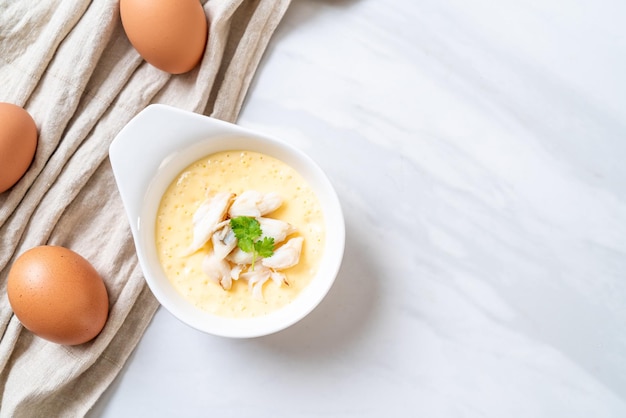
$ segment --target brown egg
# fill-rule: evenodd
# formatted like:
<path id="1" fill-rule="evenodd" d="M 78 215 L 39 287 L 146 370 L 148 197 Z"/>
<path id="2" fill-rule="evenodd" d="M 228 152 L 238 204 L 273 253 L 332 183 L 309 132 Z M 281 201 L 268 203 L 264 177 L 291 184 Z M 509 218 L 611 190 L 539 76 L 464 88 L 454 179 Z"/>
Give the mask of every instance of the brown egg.
<path id="1" fill-rule="evenodd" d="M 172 74 L 180 74 L 191 70 L 198 64 L 204 52 L 208 35 L 207 26 L 207 19 L 202 6 L 198 0 L 120 0 L 121 21 L 126 34 L 132 45 L 147 62 L 160 69 Z"/>
<path id="2" fill-rule="evenodd" d="M 103 280 L 91 264 L 80 255 L 69 249 L 58 246 L 39 246 L 26 251 L 17 258 L 9 271 L 7 287 L 8 298 L 15 315 L 26 328 L 40 337 L 59 344 L 68 345 L 77 345 L 91 340 L 101 332 L 108 317 L 108 296 Z"/>
<path id="3" fill-rule="evenodd" d="M 19 106 L 9 103 L 0 102 L 0 194 L 13 186 L 25 174 L 33 159 L 37 144 L 37 129 L 34 121 L 28 112 Z"/>

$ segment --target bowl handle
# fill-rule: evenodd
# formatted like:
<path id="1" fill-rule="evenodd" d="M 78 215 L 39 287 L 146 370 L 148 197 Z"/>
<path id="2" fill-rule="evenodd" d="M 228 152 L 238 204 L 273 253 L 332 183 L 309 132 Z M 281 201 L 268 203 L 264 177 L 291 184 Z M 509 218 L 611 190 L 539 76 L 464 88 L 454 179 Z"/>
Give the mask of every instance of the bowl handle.
<path id="1" fill-rule="evenodd" d="M 151 182 L 161 165 L 187 142 L 191 142 L 206 136 L 214 126 L 223 122 L 205 116 L 160 104 L 151 104 L 135 116 L 118 134 L 112 142 L 109 148 L 109 156 L 114 176 L 133 234 L 136 238 L 139 225 L 139 219 L 144 199 Z"/>

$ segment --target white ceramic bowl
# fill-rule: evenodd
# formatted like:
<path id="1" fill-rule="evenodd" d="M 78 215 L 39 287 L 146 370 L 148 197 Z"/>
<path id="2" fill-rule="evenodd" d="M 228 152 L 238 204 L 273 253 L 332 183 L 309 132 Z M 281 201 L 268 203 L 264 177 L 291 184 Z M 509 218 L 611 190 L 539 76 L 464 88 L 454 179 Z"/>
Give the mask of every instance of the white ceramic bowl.
<path id="1" fill-rule="evenodd" d="M 111 144 L 109 152 L 113 171 L 130 224 L 140 264 L 149 287 L 162 306 L 183 322 L 199 330 L 216 335 L 242 338 L 266 335 L 282 330 L 303 318 L 321 302 L 334 282 L 343 257 L 345 238 L 344 220 L 338 198 L 329 180 L 319 167 L 309 157 L 286 142 L 219 120 L 163 105 L 151 105 L 137 115 L 124 127 Z M 281 309 L 265 316 L 247 319 L 223 318 L 198 309 L 181 296 L 168 281 L 158 259 L 155 240 L 155 227 L 156 215 L 163 193 L 174 178 L 186 167 L 204 156 L 220 151 L 245 149 L 264 153 L 279 159 L 296 169 L 315 191 L 324 210 L 326 241 L 321 265 L 316 276 L 293 302 Z"/>

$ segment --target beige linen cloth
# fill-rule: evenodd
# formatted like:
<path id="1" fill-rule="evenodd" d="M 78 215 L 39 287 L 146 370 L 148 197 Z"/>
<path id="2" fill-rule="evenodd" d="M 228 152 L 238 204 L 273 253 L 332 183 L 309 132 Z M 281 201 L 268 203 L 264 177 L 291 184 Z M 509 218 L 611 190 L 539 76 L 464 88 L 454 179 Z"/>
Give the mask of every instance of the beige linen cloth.
<path id="1" fill-rule="evenodd" d="M 0 100 L 24 106 L 37 122 L 39 141 L 35 159 L 26 175 L 10 190 L 0 195 L 0 417 L 84 416 L 118 373 L 143 334 L 158 305 L 145 283 L 137 261 L 128 223 L 114 182 L 108 157 L 108 145 L 126 123 L 150 103 L 163 103 L 230 121 L 236 119 L 252 77 L 271 36 L 287 8 L 291 0 L 210 0 L 202 3 L 210 23 L 208 44 L 201 64 L 190 73 L 171 76 L 144 62 L 129 43 L 123 31 L 119 16 L 119 0 L 49 0 L 35 1 L 0 0 Z M 29 248 L 43 244 L 61 245 L 74 250 L 89 260 L 105 280 L 110 299 L 110 315 L 102 333 L 94 341 L 78 346 L 62 346 L 44 341 L 23 328 L 12 312 L 6 296 L 7 274 L 14 259 Z"/>

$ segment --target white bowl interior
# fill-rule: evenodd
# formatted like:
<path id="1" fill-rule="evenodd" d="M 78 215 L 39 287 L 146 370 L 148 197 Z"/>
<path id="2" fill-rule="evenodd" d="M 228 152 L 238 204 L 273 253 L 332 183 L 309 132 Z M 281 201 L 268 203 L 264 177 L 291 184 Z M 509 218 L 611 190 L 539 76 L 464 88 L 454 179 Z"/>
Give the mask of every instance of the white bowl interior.
<path id="1" fill-rule="evenodd" d="M 132 228 L 139 258 L 147 283 L 160 303 L 180 320 L 197 329 L 211 334 L 229 337 L 253 337 L 265 335 L 279 331 L 302 319 L 320 303 L 332 285 L 338 272 L 343 255 L 345 236 L 344 220 L 337 196 L 329 180 L 319 167 L 305 154 L 284 142 L 277 139 L 255 133 L 233 125 L 217 121 L 220 125 L 220 133 L 195 140 L 161 158 L 141 202 L 136 228 Z M 275 157 L 296 169 L 314 190 L 323 209 L 326 233 L 324 253 L 318 273 L 294 301 L 281 309 L 261 317 L 246 319 L 220 317 L 196 308 L 176 291 L 163 272 L 157 253 L 155 239 L 156 216 L 163 193 L 179 173 L 195 161 L 213 153 L 228 150 L 246 150 L 259 152 Z M 123 175 L 132 175 L 132 170 L 118 170 L 115 177 L 119 184 L 124 181 Z M 141 126 L 134 126 L 133 133 L 141 132 Z M 117 164 L 113 164 L 115 173 Z"/>

